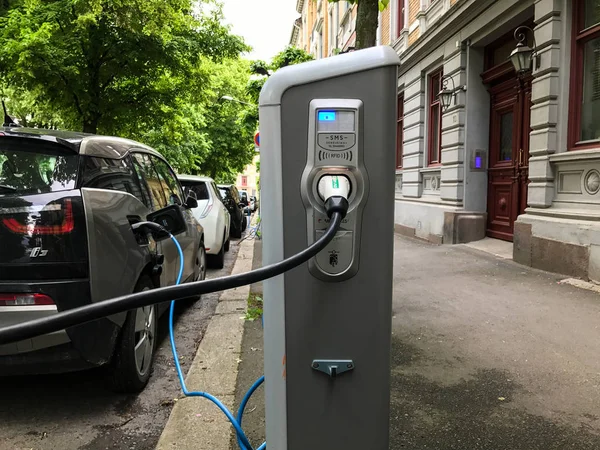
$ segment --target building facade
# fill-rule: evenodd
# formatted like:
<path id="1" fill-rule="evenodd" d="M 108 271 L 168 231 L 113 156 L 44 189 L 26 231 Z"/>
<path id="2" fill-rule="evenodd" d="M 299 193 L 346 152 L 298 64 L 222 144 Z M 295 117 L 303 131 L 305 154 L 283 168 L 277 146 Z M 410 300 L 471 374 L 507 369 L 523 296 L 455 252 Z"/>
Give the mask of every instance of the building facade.
<path id="1" fill-rule="evenodd" d="M 237 176 L 236 182 L 236 186 L 238 190 L 243 190 L 247 192 L 249 196 L 254 196 L 259 197 L 259 182 L 260 174 L 258 169 L 258 165 L 261 157 L 257 154 L 254 158 L 252 164 L 248 165 L 242 173 Z"/>
<path id="2" fill-rule="evenodd" d="M 391 0 L 388 8 L 380 16 L 379 43 L 392 45 L 400 55 L 398 90 L 398 136 L 396 148 L 396 194 L 395 218 L 397 232 L 442 244 L 462 243 L 489 237 L 513 242 L 513 258 L 517 262 L 538 268 L 592 280 L 600 281 L 600 0 Z M 322 37 L 319 20 L 326 24 L 331 4 L 298 0 L 298 11 L 302 14 L 297 44 L 312 51 Z M 534 53 L 525 70 L 517 72 L 510 58 L 520 40 L 519 49 L 529 47 Z M 345 31 L 341 20 L 331 33 L 339 39 L 333 43 L 323 36 L 328 57 L 334 45 L 345 45 L 339 38 L 353 32 L 352 27 Z"/>
<path id="3" fill-rule="evenodd" d="M 341 1 L 333 3 L 326 0 L 297 0 L 296 10 L 301 15 L 294 23 L 290 40 L 290 44 L 311 53 L 317 59 L 333 56 L 340 53 L 349 51 L 354 48 L 356 38 L 355 27 L 356 23 L 357 5 L 353 5 L 346 1 Z M 400 37 L 400 33 L 403 29 L 404 17 L 404 8 L 401 12 L 396 9 L 396 5 L 391 0 L 389 6 L 379 15 L 378 43 L 384 45 L 391 45 L 396 38 Z"/>
<path id="4" fill-rule="evenodd" d="M 407 41 L 393 43 L 400 55 L 396 220 L 398 231 L 439 243 L 469 242 L 487 236 L 514 242 L 513 257 L 515 261 L 538 268 L 600 281 L 600 114 L 600 0 L 455 0 L 418 1 L 408 0 Z M 518 73 L 509 58 L 519 42 L 535 51 L 526 71 Z M 443 106 L 440 91 L 452 92 L 450 104 Z"/>

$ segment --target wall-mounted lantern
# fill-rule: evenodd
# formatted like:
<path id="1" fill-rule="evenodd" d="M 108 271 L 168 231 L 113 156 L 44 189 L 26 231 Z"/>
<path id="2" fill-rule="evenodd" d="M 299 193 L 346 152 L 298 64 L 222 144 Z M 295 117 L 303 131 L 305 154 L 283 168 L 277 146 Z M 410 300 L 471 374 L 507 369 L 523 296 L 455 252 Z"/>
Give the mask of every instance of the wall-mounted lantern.
<path id="1" fill-rule="evenodd" d="M 520 26 L 515 30 L 514 35 L 517 45 L 510 55 L 510 59 L 517 73 L 520 75 L 530 72 L 532 69 L 532 64 L 535 60 L 535 70 L 539 69 L 541 62 L 541 55 L 538 54 L 534 31 L 530 28 L 526 26 Z M 527 32 L 531 33 L 534 48 L 529 47 L 526 41 L 527 39 Z"/>
<path id="2" fill-rule="evenodd" d="M 442 90 L 438 93 L 438 97 L 442 106 L 442 111 L 445 112 L 451 105 L 453 101 L 456 105 L 456 98 L 457 92 L 462 91 L 466 91 L 466 86 L 463 85 L 456 87 L 452 75 L 447 75 L 442 78 L 441 82 L 442 84 Z M 452 85 L 452 89 L 450 89 L 448 85 L 449 81 L 450 81 Z"/>

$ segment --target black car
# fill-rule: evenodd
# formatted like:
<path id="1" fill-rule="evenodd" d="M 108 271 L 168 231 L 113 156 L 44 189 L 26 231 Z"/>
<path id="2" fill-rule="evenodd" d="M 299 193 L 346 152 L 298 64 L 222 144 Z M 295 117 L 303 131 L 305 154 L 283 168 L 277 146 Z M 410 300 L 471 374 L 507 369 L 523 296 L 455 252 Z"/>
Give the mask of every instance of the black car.
<path id="1" fill-rule="evenodd" d="M 74 133 L 20 128 L 0 128 L 0 322 L 0 326 L 7 326 L 127 294 L 175 284 L 180 262 L 177 250 L 172 241 L 133 230 L 135 224 L 163 213 L 161 222 L 169 226 L 179 220 L 180 232 L 177 237 L 184 251 L 184 281 L 197 281 L 205 278 L 206 257 L 203 241 L 203 230 L 189 210 L 197 205 L 195 198 L 186 198 L 175 173 L 159 153 L 139 143 L 123 139 Z M 0 375 L 14 375 L 72 371 L 106 364 L 115 388 L 120 391 L 139 391 L 145 386 L 150 375 L 157 334 L 158 316 L 168 308 L 168 303 L 138 309 L 28 340 L 0 346 Z M 174 211 L 175 222 L 166 221 L 165 211 Z"/>
<path id="2" fill-rule="evenodd" d="M 240 238 L 247 225 L 247 218 L 244 212 L 245 205 L 240 200 L 240 195 L 238 190 L 235 185 L 231 184 L 232 185 L 219 184 L 218 188 L 222 198 L 223 203 L 230 213 L 231 221 L 230 234 L 236 238 Z"/>

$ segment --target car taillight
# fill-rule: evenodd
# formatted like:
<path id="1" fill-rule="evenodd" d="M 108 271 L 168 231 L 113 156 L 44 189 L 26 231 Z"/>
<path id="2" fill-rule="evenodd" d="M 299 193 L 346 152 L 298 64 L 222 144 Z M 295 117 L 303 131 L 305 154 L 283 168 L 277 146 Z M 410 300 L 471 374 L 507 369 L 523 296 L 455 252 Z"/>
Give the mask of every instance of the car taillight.
<path id="1" fill-rule="evenodd" d="M 200 217 L 200 218 L 204 218 L 208 216 L 208 215 L 212 209 L 214 204 L 214 202 L 210 201 L 212 202 L 209 202 L 205 209 L 202 213 Z"/>
<path id="2" fill-rule="evenodd" d="M 28 293 L 21 293 L 19 294 L 0 294 L 0 306 L 36 306 L 53 305 L 55 304 L 51 297 L 43 294 L 35 293 L 30 294 Z"/>
<path id="3" fill-rule="evenodd" d="M 73 231 L 74 227 L 74 221 L 73 208 L 71 199 L 64 199 L 59 203 L 51 204 L 43 208 L 38 212 L 23 210 L 16 208 L 12 212 L 10 208 L 2 211 L 3 215 L 14 213 L 28 213 L 27 217 L 24 222 L 16 219 L 15 217 L 3 218 L 1 223 L 13 233 L 32 235 L 54 235 L 67 234 Z"/>

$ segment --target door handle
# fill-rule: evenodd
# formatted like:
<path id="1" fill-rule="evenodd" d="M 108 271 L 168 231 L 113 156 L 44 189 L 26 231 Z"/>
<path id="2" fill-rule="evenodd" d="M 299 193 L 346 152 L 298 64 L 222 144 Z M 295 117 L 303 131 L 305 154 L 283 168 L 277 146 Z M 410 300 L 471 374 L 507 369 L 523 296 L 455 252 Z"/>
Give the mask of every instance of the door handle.
<path id="1" fill-rule="evenodd" d="M 519 155 L 518 162 L 519 166 L 523 166 L 523 163 L 524 151 L 521 147 L 519 151 Z"/>

